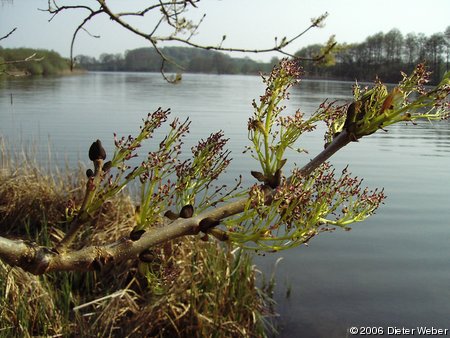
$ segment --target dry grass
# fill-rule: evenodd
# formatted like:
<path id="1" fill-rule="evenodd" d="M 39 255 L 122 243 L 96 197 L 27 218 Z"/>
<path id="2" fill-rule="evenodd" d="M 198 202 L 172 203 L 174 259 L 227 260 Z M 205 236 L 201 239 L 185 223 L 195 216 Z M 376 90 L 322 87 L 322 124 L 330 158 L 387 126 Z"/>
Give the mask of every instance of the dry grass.
<path id="1" fill-rule="evenodd" d="M 1 304 L 0 317 L 0 336 L 15 336 L 26 337 L 38 334 L 41 335 L 52 335 L 62 333 L 64 323 L 61 312 L 58 310 L 53 296 L 45 284 L 37 277 L 29 274 L 20 269 L 11 268 L 0 261 L 0 300 Z"/>
<path id="2" fill-rule="evenodd" d="M 118 337 L 262 337 L 270 330 L 267 319 L 272 315 L 270 299 L 256 285 L 257 273 L 248 255 L 213 241 L 203 242 L 196 238 L 184 238 L 153 249 L 153 263 L 124 262 L 119 265 L 98 272 L 74 273 L 61 272 L 38 277 L 0 263 L 0 336 L 62 336 L 77 337 L 81 336 Z M 0 235 L 12 237 L 27 237 L 46 245 L 57 239 L 65 228 L 65 210 L 70 199 L 78 204 L 81 200 L 84 172 L 48 175 L 29 162 L 25 161 L 15 166 L 3 150 L 0 171 Z M 95 228 L 88 230 L 78 237 L 78 245 L 109 242 L 128 234 L 134 226 L 134 206 L 129 195 L 124 194 L 105 204 Z"/>
<path id="3" fill-rule="evenodd" d="M 38 169 L 23 168 L 19 168 L 12 171 L 9 168 L 2 170 L 0 178 L 0 233 L 9 233 L 14 232 L 20 234 L 23 230 L 24 225 L 35 227 L 39 227 L 48 220 L 57 221 L 61 220 L 64 213 L 64 194 L 61 187 L 56 186 L 52 179 L 43 175 Z"/>
<path id="4" fill-rule="evenodd" d="M 171 245 L 169 257 L 164 257 L 164 262 L 162 266 L 163 290 L 160 296 L 153 294 L 150 298 L 146 297 L 148 302 L 133 319 L 137 336 L 204 337 L 259 337 L 263 335 L 266 329 L 263 316 L 270 314 L 269 307 L 270 301 L 263 296 L 255 285 L 255 270 L 248 255 L 243 254 L 239 251 L 232 252 L 214 242 L 203 242 L 193 239 L 186 239 Z M 154 283 L 162 282 L 159 278 Z"/>

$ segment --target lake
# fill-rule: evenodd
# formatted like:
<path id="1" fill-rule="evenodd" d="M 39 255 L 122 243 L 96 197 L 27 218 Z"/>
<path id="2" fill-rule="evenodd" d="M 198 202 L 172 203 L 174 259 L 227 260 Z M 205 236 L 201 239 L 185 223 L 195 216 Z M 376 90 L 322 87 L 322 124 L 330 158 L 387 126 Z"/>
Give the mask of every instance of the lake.
<path id="1" fill-rule="evenodd" d="M 307 246 L 254 259 L 261 270 L 271 272 L 277 258 L 284 257 L 276 268 L 277 284 L 275 297 L 278 305 L 280 337 L 346 337 L 348 328 L 365 326 L 378 327 L 416 328 L 426 326 L 444 329 L 450 326 L 450 122 L 421 122 L 417 125 L 398 125 L 351 144 L 330 159 L 339 170 L 347 165 L 353 174 L 364 178 L 364 183 L 371 188 L 384 187 L 388 198 L 375 215 L 365 222 L 354 224 L 351 232 L 339 231 L 323 234 L 312 240 Z M 257 170 L 256 163 L 242 151 L 247 143 L 247 121 L 252 112 L 251 100 L 263 94 L 263 84 L 257 76 L 184 75 L 180 85 L 166 84 L 159 74 L 137 73 L 89 73 L 84 75 L 48 78 L 12 79 L 0 82 L 0 136 L 12 144 L 23 146 L 34 144 L 37 156 L 43 163 L 76 166 L 78 161 L 88 162 L 87 151 L 93 140 L 101 139 L 110 154 L 113 149 L 113 131 L 120 135 L 135 134 L 143 117 L 159 107 L 171 108 L 174 116 L 192 119 L 191 132 L 186 148 L 221 128 L 230 139 L 229 144 L 234 160 L 223 181 L 230 183 L 242 172 L 247 184 L 254 183 L 249 170 Z M 292 91 L 287 110 L 293 112 L 298 108 L 308 114 L 313 112 L 324 99 L 347 100 L 351 98 L 351 82 L 305 80 Z M 315 132 L 304 137 L 299 145 L 309 150 L 309 154 L 296 155 L 291 160 L 301 166 L 323 148 L 323 125 Z M 46 158 L 51 144 L 51 161 Z"/>

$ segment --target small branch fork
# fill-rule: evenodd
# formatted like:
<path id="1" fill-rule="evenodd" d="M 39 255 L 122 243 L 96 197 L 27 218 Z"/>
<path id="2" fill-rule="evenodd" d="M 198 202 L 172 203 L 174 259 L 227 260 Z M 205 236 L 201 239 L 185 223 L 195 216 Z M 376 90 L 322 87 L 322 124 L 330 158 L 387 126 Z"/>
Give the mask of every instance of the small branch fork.
<path id="1" fill-rule="evenodd" d="M 228 52 L 261 53 L 276 52 L 288 57 L 298 58 L 294 55 L 286 51 L 286 48 L 312 29 L 316 27 L 320 27 L 328 14 L 326 13 L 317 18 L 312 20 L 311 24 L 303 31 L 289 39 L 285 37 L 279 41 L 275 38 L 275 44 L 270 47 L 258 49 L 234 48 L 222 46 L 226 37 L 225 34 L 219 44 L 215 45 L 205 45 L 194 42 L 192 39 L 197 32 L 199 27 L 205 19 L 205 15 L 196 23 L 194 23 L 184 17 L 189 8 L 193 8 L 197 9 L 197 4 L 200 0 L 160 1 L 145 8 L 139 10 L 128 12 L 116 12 L 107 4 L 107 0 L 93 0 L 99 7 L 82 5 L 69 5 L 59 6 L 57 0 L 48 0 L 48 9 L 40 9 L 51 14 L 50 22 L 57 15 L 65 11 L 72 10 L 83 10 L 89 12 L 75 30 L 72 36 L 70 51 L 71 66 L 73 69 L 74 57 L 74 44 L 80 30 L 86 30 L 85 26 L 90 20 L 98 15 L 103 14 L 130 32 L 147 40 L 158 54 L 161 60 L 160 72 L 167 81 L 175 82 L 166 76 L 164 69 L 166 63 L 172 64 L 181 70 L 184 69 L 172 59 L 166 55 L 162 49 L 158 46 L 158 42 L 176 42 L 196 48 L 201 49 Z M 144 17 L 150 13 L 159 16 L 149 32 L 144 31 L 129 23 L 125 18 L 132 17 Z M 325 49 L 322 54 L 312 58 L 300 58 L 305 61 L 321 61 L 331 50 L 335 44 L 333 43 Z M 156 35 L 159 29 L 164 25 L 169 27 L 173 31 L 169 34 L 160 36 Z M 92 34 L 87 31 L 90 36 L 99 37 Z M 187 34 L 187 38 L 182 36 Z"/>
<path id="2" fill-rule="evenodd" d="M 61 251 L 40 246 L 31 242 L 20 240 L 12 240 L 0 237 L 0 258 L 11 266 L 17 266 L 35 275 L 39 275 L 55 271 L 86 271 L 98 269 L 107 264 L 116 263 L 128 259 L 136 259 L 139 254 L 151 247 L 182 236 L 195 235 L 202 231 L 219 237 L 220 230 L 213 227 L 223 219 L 243 212 L 248 204 L 248 198 L 242 198 L 213 209 L 209 209 L 191 218 L 179 218 L 163 227 L 151 228 L 138 239 L 122 238 L 114 243 L 101 246 L 91 246 L 75 251 Z M 331 144 L 300 170 L 305 178 L 336 152 L 353 140 L 347 131 L 343 131 L 340 135 L 335 138 Z M 276 190 L 269 190 L 266 196 L 267 203 L 271 203 Z M 212 224 L 211 228 L 201 227 L 206 223 Z M 206 220 L 214 220 L 211 222 L 203 222 Z"/>

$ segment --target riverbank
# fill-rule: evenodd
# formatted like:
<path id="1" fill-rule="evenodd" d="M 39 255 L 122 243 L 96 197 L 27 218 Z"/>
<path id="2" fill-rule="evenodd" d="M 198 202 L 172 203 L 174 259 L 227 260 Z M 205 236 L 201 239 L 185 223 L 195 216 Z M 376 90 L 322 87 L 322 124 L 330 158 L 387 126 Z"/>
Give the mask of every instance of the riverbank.
<path id="1" fill-rule="evenodd" d="M 72 72 L 71 71 L 70 60 L 62 57 L 57 52 L 42 49 L 20 48 L 0 48 L 0 75 L 7 75 L 16 77 L 20 77 L 34 75 L 42 76 L 61 75 L 66 75 Z M 80 71 L 82 68 L 76 68 L 75 71 Z"/>
<path id="2" fill-rule="evenodd" d="M 224 337 L 263 337 L 269 333 L 268 317 L 273 313 L 272 302 L 265 292 L 257 288 L 257 274 L 250 255 L 212 241 L 203 242 L 197 238 L 183 238 L 151 249 L 145 263 L 136 260 L 86 273 L 70 272 L 61 272 L 43 276 L 34 276 L 17 268 L 11 268 L 0 261 L 0 299 L 5 300 L 0 316 L 1 335 L 26 337 L 51 335 L 76 336 L 127 336 L 131 334 L 142 336 L 160 336 L 209 337 L 219 334 Z M 86 184 L 84 170 L 59 172 L 51 175 L 24 157 L 9 155 L 4 146 L 1 153 L 0 186 L 0 236 L 28 239 L 44 246 L 53 247 L 67 229 L 68 220 L 82 201 L 82 188 Z M 85 228 L 75 244 L 76 248 L 113 242 L 129 235 L 135 224 L 134 211 L 136 207 L 126 192 L 105 203 L 94 230 Z"/>

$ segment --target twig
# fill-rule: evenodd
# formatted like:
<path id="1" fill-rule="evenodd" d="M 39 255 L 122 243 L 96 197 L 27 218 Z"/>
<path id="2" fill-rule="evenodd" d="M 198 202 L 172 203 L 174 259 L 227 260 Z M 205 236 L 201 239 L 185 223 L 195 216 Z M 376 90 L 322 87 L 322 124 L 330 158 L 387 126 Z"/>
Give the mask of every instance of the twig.
<path id="1" fill-rule="evenodd" d="M 195 34 L 202 23 L 206 16 L 206 14 L 204 14 L 195 27 L 191 32 L 187 39 L 188 42 Z"/>
<path id="2" fill-rule="evenodd" d="M 77 28 L 74 33 L 72 37 L 70 49 L 70 69 L 73 70 L 74 62 L 73 52 L 75 40 L 79 31 L 82 29 L 86 31 L 83 26 L 91 19 L 95 16 L 103 12 L 102 10 L 92 12 L 88 17 L 86 17 L 83 21 Z"/>
<path id="3" fill-rule="evenodd" d="M 149 41 L 161 59 L 161 73 L 166 80 L 168 79 L 164 72 L 164 64 L 169 63 L 182 70 L 183 68 L 165 54 L 157 44 L 159 42 L 178 42 L 188 46 L 200 49 L 227 52 L 258 53 L 264 53 L 275 52 L 290 57 L 296 58 L 305 61 L 320 61 L 329 53 L 334 44 L 320 55 L 310 58 L 299 57 L 286 51 L 286 48 L 313 28 L 318 27 L 328 14 L 326 13 L 313 21 L 306 29 L 289 39 L 285 38 L 271 47 L 250 49 L 248 48 L 223 47 L 224 38 L 218 45 L 205 45 L 191 41 L 205 17 L 204 14 L 197 24 L 189 27 L 190 33 L 186 38 L 179 36 L 184 27 L 179 18 L 180 14 L 185 13 L 187 6 L 197 7 L 196 5 L 200 0 L 160 1 L 139 11 L 114 13 L 104 0 L 96 0 L 100 7 L 96 10 L 91 7 L 83 5 L 65 6 L 58 6 L 55 0 L 53 0 L 53 6 L 49 3 L 47 11 L 52 14 L 51 20 L 58 14 L 67 10 L 77 10 L 79 9 L 88 10 L 90 13 L 81 23 L 76 29 L 72 37 L 70 50 L 71 68 L 73 68 L 73 53 L 75 40 L 79 32 L 89 20 L 100 13 L 104 13 L 111 19 L 127 30 Z M 135 26 L 123 20 L 127 16 L 139 16 L 143 17 L 149 13 L 156 11 L 160 11 L 161 16 L 156 22 L 154 26 L 149 33 L 142 31 Z M 164 21 L 173 29 L 173 33 L 163 36 L 155 36 L 156 32 Z"/>
<path id="4" fill-rule="evenodd" d="M 17 27 L 14 28 L 8 33 L 4 36 L 0 38 L 0 41 L 7 38 L 17 30 Z"/>
<path id="5" fill-rule="evenodd" d="M 36 53 L 33 53 L 33 54 L 24 59 L 19 60 L 15 60 L 5 61 L 1 63 L 0 64 L 1 65 L 14 64 L 18 63 L 22 63 L 36 61 L 41 61 L 45 58 L 44 57 L 36 58 Z"/>

